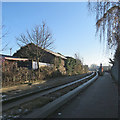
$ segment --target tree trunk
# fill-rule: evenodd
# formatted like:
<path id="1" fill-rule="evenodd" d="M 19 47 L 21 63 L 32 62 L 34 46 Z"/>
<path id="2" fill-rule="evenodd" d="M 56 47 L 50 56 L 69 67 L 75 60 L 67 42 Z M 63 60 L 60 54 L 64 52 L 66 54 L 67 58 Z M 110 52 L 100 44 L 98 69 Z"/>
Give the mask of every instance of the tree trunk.
<path id="1" fill-rule="evenodd" d="M 39 65 L 39 57 L 37 60 L 37 65 L 39 71 L 40 66 Z"/>
<path id="2" fill-rule="evenodd" d="M 118 87 L 120 90 L 120 9 L 118 9 L 118 21 L 119 19 L 118 24 L 118 56 L 117 54 L 118 58 L 118 83 L 119 87 Z M 119 8 L 120 6 L 120 1 L 118 4 Z M 120 94 L 120 93 L 119 92 L 119 94 Z"/>
<path id="3" fill-rule="evenodd" d="M 40 68 L 39 61 L 39 57 L 37 60 L 38 72 L 38 81 L 40 77 Z"/>
<path id="4" fill-rule="evenodd" d="M 120 8 L 118 14 L 119 12 L 119 21 L 118 25 L 119 23 L 118 28 L 118 51 L 117 55 L 118 65 L 118 118 L 120 118 Z"/>
<path id="5" fill-rule="evenodd" d="M 118 24 L 118 118 L 120 118 L 120 9 L 118 9 L 118 21 L 119 19 Z M 119 0 L 118 6 L 120 7 L 120 2 Z"/>

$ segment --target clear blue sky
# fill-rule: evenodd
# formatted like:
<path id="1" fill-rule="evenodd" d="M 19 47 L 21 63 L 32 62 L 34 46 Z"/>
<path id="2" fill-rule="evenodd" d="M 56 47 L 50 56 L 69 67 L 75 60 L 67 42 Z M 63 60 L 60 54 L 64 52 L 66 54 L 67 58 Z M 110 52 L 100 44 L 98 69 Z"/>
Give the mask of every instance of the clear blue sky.
<path id="1" fill-rule="evenodd" d="M 75 3 L 71 2 L 71 3 L 67 2 L 61 3 L 48 2 L 50 3 L 44 2 L 25 2 L 16 3 L 12 2 L 5 2 L 3 3 L 2 4 L 2 22 L 6 27 L 7 31 L 8 29 L 8 32 L 7 36 L 2 40 L 9 42 L 9 44 L 7 50 L 2 53 L 5 54 L 10 54 L 10 52 L 9 48 L 13 47 L 12 48 L 12 53 L 16 52 L 19 48 L 18 44 L 17 46 L 16 38 L 14 37 L 18 37 L 21 33 L 25 33 L 27 29 L 29 30 L 36 25 L 38 25 L 42 23 L 42 21 L 45 21 L 50 29 L 52 33 L 55 40 L 53 52 L 59 52 L 64 55 L 74 57 L 74 53 L 79 53 L 80 57 L 84 59 L 84 64 L 88 64 L 89 65 L 94 63 L 99 65 L 102 61 L 103 65 L 107 65 L 108 61 L 108 57 L 103 49 L 103 44 L 100 44 L 99 40 L 95 35 L 95 16 L 89 13 L 87 6 L 87 2 L 83 2 Z"/>

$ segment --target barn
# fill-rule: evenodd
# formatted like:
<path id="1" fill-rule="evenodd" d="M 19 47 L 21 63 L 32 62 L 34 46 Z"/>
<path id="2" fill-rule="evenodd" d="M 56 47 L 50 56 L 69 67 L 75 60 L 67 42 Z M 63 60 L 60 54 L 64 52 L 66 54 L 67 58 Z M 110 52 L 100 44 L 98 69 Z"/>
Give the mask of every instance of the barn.
<path id="1" fill-rule="evenodd" d="M 42 48 L 38 47 L 38 50 L 43 52 L 45 54 L 41 55 L 43 56 L 39 58 L 39 62 L 41 63 L 41 66 L 43 62 L 45 66 L 45 64 L 48 65 L 53 65 L 57 67 L 60 71 L 61 73 L 65 74 L 66 72 L 65 65 L 65 61 L 67 58 L 59 53 L 54 52 L 50 50 L 44 49 L 40 49 Z M 12 55 L 15 57 L 22 58 L 26 58 L 30 60 L 34 61 L 34 65 L 35 67 L 36 55 L 37 57 L 36 52 L 36 48 L 37 46 L 35 44 L 31 43 L 29 44 L 24 46 L 20 48 L 17 52 Z"/>

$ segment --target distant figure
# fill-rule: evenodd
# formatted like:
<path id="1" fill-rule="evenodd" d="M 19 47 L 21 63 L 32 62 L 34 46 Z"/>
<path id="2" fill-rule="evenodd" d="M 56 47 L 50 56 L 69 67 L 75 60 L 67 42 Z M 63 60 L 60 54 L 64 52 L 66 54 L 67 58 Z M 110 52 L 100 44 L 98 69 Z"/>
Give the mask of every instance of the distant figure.
<path id="1" fill-rule="evenodd" d="M 103 75 L 103 68 L 101 63 L 99 69 L 98 73 L 99 75 Z"/>
<path id="2" fill-rule="evenodd" d="M 102 68 L 102 73 L 103 71 L 103 66 Z"/>

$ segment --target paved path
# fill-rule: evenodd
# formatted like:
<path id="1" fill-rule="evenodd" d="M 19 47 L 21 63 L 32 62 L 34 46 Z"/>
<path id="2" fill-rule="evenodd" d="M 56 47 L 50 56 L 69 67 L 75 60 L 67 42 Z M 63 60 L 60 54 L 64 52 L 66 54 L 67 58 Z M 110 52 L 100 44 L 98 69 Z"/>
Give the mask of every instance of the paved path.
<path id="1" fill-rule="evenodd" d="M 58 110 L 50 116 L 48 117 L 51 118 L 117 118 L 118 116 L 118 89 L 116 85 L 112 79 L 109 73 L 105 73 L 104 76 L 100 76 L 94 83 L 72 100 Z"/>

